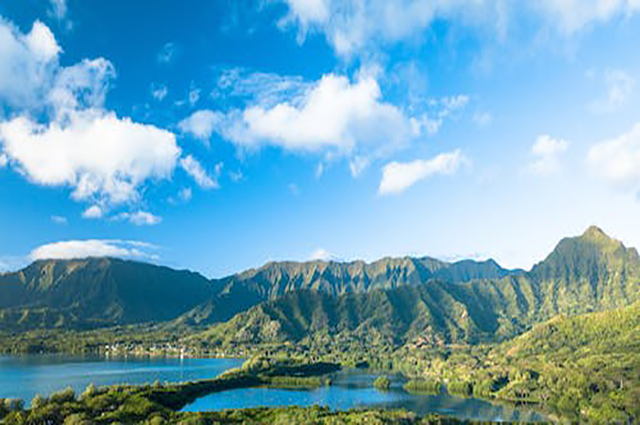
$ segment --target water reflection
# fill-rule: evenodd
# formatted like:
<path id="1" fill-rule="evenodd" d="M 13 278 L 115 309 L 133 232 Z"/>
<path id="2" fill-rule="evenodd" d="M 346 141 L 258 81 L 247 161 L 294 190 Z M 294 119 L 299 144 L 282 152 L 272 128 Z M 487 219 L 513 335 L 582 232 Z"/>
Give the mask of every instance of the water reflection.
<path id="1" fill-rule="evenodd" d="M 424 415 L 435 413 L 450 415 L 469 420 L 538 422 L 546 420 L 545 416 L 529 409 L 493 403 L 479 399 L 454 397 L 445 393 L 437 395 L 422 395 L 408 394 L 402 389 L 403 379 L 397 376 L 392 377 L 390 391 L 378 391 L 372 387 L 376 376 L 356 370 L 346 370 L 334 374 L 331 386 L 310 390 L 300 390 L 261 388 L 240 389 L 211 394 L 197 400 L 183 409 L 185 411 L 211 411 L 237 408 L 286 406 L 290 405 L 305 406 L 319 405 L 340 410 L 362 407 L 391 408 L 400 408 Z"/>

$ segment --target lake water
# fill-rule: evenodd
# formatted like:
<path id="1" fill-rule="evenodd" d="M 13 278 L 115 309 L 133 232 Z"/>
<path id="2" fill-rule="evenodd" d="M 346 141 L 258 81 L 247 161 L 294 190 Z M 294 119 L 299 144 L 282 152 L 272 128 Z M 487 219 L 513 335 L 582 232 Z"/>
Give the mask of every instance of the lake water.
<path id="1" fill-rule="evenodd" d="M 390 408 L 400 408 L 423 415 L 434 413 L 454 416 L 460 419 L 475 420 L 539 422 L 546 420 L 545 416 L 528 409 L 492 403 L 479 399 L 454 397 L 445 393 L 433 396 L 410 394 L 403 390 L 402 385 L 406 380 L 396 376 L 391 376 L 391 387 L 389 391 L 380 391 L 373 388 L 373 381 L 378 377 L 365 371 L 351 370 L 344 370 L 332 375 L 332 385 L 311 390 L 299 390 L 264 388 L 255 388 L 232 390 L 208 395 L 197 400 L 182 410 L 191 412 L 267 406 L 271 407 L 292 405 L 305 406 L 319 405 L 340 410 L 363 407 Z"/>
<path id="2" fill-rule="evenodd" d="M 206 411 L 248 407 L 296 405 L 300 406 L 321 405 L 336 409 L 345 409 L 360 407 L 401 408 L 421 414 L 437 413 L 456 416 L 461 419 L 523 421 L 532 422 L 545 420 L 544 416 L 527 409 L 495 404 L 478 399 L 453 397 L 445 393 L 435 396 L 407 394 L 402 388 L 403 378 L 393 377 L 390 391 L 378 391 L 372 387 L 375 375 L 362 371 L 344 370 L 332 375 L 332 386 L 309 390 L 296 390 L 253 388 L 227 391 L 206 396 L 185 407 L 183 411 Z M 238 359 L 189 359 L 143 358 L 111 359 L 100 357 L 80 357 L 45 355 L 14 357 L 0 357 L 0 398 L 20 398 L 28 402 L 37 394 L 45 396 L 64 388 L 71 387 L 79 394 L 91 383 L 98 385 L 152 383 L 156 380 L 174 382 L 211 378 L 228 369 L 240 366 L 243 361 Z"/>
<path id="3" fill-rule="evenodd" d="M 211 378 L 229 369 L 240 366 L 244 361 L 240 359 L 190 359 L 168 358 L 122 358 L 114 359 L 93 356 L 81 357 L 62 355 L 29 355 L 25 356 L 0 356 L 0 398 L 19 398 L 28 403 L 37 393 L 44 396 L 71 386 L 77 393 L 81 392 L 91 383 L 97 386 L 120 384 L 137 384 L 152 383 L 157 380 L 161 381 L 178 382 Z"/>

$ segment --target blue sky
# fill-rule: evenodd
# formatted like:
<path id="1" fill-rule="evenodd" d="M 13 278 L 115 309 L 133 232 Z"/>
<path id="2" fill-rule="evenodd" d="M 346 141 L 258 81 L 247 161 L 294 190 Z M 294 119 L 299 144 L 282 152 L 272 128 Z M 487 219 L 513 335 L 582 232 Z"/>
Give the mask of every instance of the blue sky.
<path id="1" fill-rule="evenodd" d="M 593 223 L 629 245 L 640 246 L 640 6 L 637 0 L 550 0 L 527 2 L 438 0 L 431 2 L 404 0 L 139 1 L 7 0 L 0 3 L 0 269 L 14 269 L 37 258 L 115 255 L 198 270 L 209 276 L 220 276 L 272 260 L 321 258 L 373 260 L 384 256 L 429 255 L 445 259 L 492 257 L 507 267 L 528 267 L 542 259 L 562 236 L 579 234 Z"/>

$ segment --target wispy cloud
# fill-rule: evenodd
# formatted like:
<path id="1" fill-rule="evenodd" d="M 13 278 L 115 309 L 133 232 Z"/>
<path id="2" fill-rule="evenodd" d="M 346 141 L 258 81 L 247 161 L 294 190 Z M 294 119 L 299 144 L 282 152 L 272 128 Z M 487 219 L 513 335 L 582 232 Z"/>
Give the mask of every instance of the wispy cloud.
<path id="1" fill-rule="evenodd" d="M 637 123 L 630 131 L 612 139 L 603 141 L 596 144 L 591 147 L 588 152 L 587 161 L 593 172 L 615 187 L 625 190 L 630 190 L 640 196 L 640 123 Z"/>
<path id="2" fill-rule="evenodd" d="M 159 63 L 166 64 L 172 62 L 175 58 L 177 54 L 178 50 L 177 45 L 173 42 L 168 42 L 164 45 L 160 51 L 157 55 L 157 59 Z"/>
<path id="3" fill-rule="evenodd" d="M 529 165 L 529 170 L 534 173 L 540 175 L 548 175 L 553 174 L 559 171 L 561 167 L 560 159 L 560 155 L 564 153 L 568 148 L 570 143 L 566 140 L 562 139 L 554 138 L 546 134 L 543 134 L 538 137 L 531 150 L 531 153 L 534 158 L 532 162 Z"/>
<path id="4" fill-rule="evenodd" d="M 383 174 L 378 191 L 380 195 L 388 195 L 401 193 L 413 185 L 420 181 L 435 175 L 451 175 L 458 171 L 461 165 L 467 161 L 460 150 L 456 150 L 452 152 L 440 154 L 433 158 L 425 160 L 417 160 L 405 163 L 397 162 L 392 162 L 386 165 L 383 169 Z"/>
<path id="5" fill-rule="evenodd" d="M 607 69 L 604 73 L 603 79 L 606 89 L 606 95 L 602 98 L 595 101 L 590 104 L 591 110 L 597 113 L 611 113 L 616 111 L 625 105 L 635 89 L 636 81 L 631 75 L 622 70 L 612 69 Z"/>
<path id="6" fill-rule="evenodd" d="M 221 173 L 223 167 L 223 163 L 217 163 L 214 168 L 213 176 L 209 175 L 202 165 L 193 156 L 189 155 L 180 160 L 180 163 L 185 172 L 191 176 L 202 189 L 215 189 L 219 188 L 218 179 Z"/>

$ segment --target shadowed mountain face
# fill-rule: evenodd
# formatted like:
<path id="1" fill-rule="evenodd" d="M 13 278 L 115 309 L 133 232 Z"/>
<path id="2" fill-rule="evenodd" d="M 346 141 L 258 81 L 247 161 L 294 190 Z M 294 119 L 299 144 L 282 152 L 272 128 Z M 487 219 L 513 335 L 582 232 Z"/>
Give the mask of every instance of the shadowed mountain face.
<path id="1" fill-rule="evenodd" d="M 429 340 L 452 341 L 476 341 L 509 336 L 537 321 L 548 319 L 558 313 L 571 314 L 628 305 L 640 297 L 640 260 L 637 252 L 608 237 L 594 226 L 579 237 L 563 239 L 549 256 L 529 272 L 505 270 L 491 260 L 483 262 L 467 260 L 449 263 L 429 258 L 387 258 L 374 262 L 275 262 L 222 279 L 210 281 L 198 274 L 143 263 L 107 258 L 38 261 L 18 272 L 0 275 L 0 329 L 19 330 L 38 328 L 82 328 L 146 322 L 174 321 L 176 325 L 205 325 L 224 321 L 261 303 L 268 302 L 248 312 L 254 322 L 279 322 L 280 338 L 299 339 L 319 328 L 331 332 L 365 332 L 382 324 L 395 331 L 388 337 L 409 340 L 422 336 Z M 250 317 L 235 320 L 239 326 Z"/>
<path id="2" fill-rule="evenodd" d="M 91 258 L 80 260 L 44 260 L 35 262 L 21 271 L 0 276 L 0 326 L 10 330 L 45 327 L 59 327 L 82 328 L 120 324 L 170 320 L 209 298 L 215 293 L 214 284 L 199 274 L 142 263 L 109 258 Z"/>
<path id="3" fill-rule="evenodd" d="M 518 274 L 522 272 L 503 269 L 493 260 L 482 262 L 467 260 L 454 263 L 448 263 L 427 257 L 419 258 L 404 257 L 400 258 L 385 258 L 372 263 L 357 261 L 347 263 L 318 261 L 302 262 L 273 262 L 257 269 L 252 269 L 224 279 L 217 282 L 223 289 L 217 296 L 184 315 L 177 321 L 188 324 L 205 324 L 228 320 L 235 314 L 264 301 L 276 299 L 291 292 L 309 290 L 332 296 L 338 296 L 353 293 L 364 293 L 376 290 L 393 290 L 406 286 L 416 286 L 432 280 L 457 283 L 470 281 L 474 279 L 498 279 L 505 276 Z"/>
<path id="4" fill-rule="evenodd" d="M 438 277 L 450 272 L 446 266 L 441 266 L 422 284 L 413 284 L 396 270 L 390 276 L 403 276 L 402 285 L 370 287 L 370 291 L 355 291 L 332 297 L 326 292 L 314 290 L 290 293 L 255 307 L 204 333 L 202 339 L 230 343 L 297 341 L 315 339 L 322 335 L 330 335 L 345 340 L 353 337 L 398 343 L 429 344 L 452 343 L 473 343 L 506 339 L 515 336 L 533 324 L 560 314 L 571 315 L 629 305 L 640 299 L 640 260 L 635 249 L 628 249 L 618 241 L 609 238 L 597 228 L 590 228 L 580 237 L 563 239 L 549 256 L 529 272 L 470 280 Z M 467 270 L 462 276 L 470 276 Z"/>

